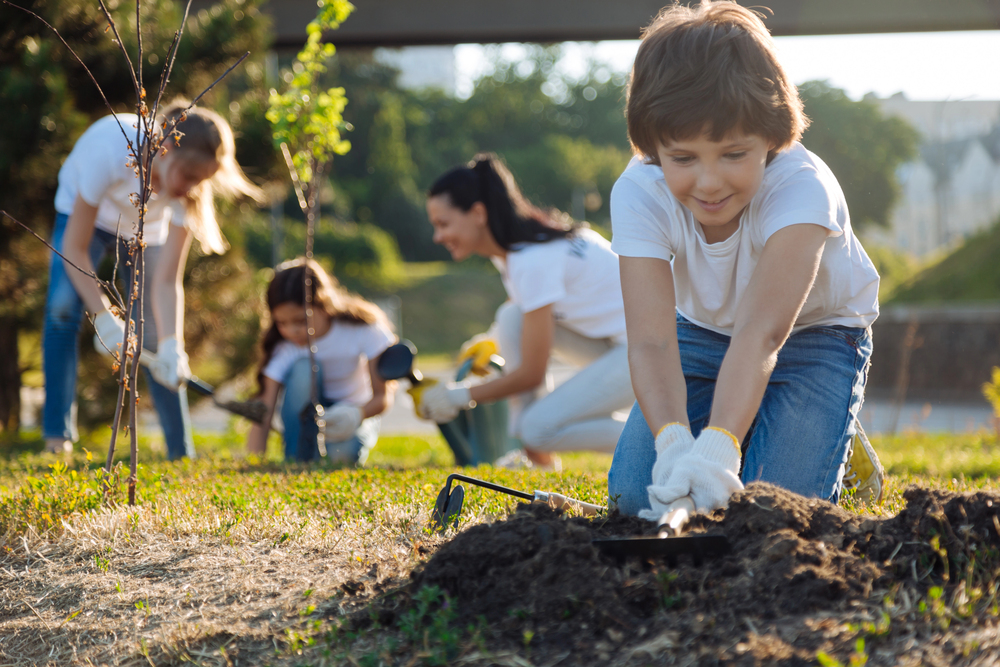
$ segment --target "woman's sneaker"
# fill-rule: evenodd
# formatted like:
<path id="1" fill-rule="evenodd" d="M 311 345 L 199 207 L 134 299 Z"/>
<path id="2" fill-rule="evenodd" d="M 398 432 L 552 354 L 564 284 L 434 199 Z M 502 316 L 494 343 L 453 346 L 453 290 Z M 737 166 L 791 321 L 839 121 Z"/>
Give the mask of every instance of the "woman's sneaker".
<path id="1" fill-rule="evenodd" d="M 843 480 L 844 490 L 854 490 L 854 497 L 865 503 L 877 503 L 881 502 L 884 490 L 885 471 L 878 458 L 876 453 L 859 422 L 855 420 L 856 433 L 851 440 L 851 446 Z"/>
<path id="2" fill-rule="evenodd" d="M 535 463 L 527 456 L 523 449 L 516 449 L 508 452 L 496 460 L 493 465 L 498 468 L 513 469 L 535 469 L 543 471 L 562 472 L 561 458 L 553 454 L 551 463 L 543 465 Z"/>

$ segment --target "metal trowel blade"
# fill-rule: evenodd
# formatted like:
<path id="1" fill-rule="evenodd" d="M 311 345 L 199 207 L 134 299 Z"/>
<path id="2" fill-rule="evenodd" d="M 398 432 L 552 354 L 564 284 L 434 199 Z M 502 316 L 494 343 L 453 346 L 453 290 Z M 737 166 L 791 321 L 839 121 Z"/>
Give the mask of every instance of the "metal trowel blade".
<path id="1" fill-rule="evenodd" d="M 447 486 L 441 490 L 436 501 L 434 512 L 432 518 L 432 529 L 443 531 L 451 521 L 457 528 L 458 518 L 462 508 L 464 500 L 464 487 L 457 485 L 448 493 L 449 490 Z"/>

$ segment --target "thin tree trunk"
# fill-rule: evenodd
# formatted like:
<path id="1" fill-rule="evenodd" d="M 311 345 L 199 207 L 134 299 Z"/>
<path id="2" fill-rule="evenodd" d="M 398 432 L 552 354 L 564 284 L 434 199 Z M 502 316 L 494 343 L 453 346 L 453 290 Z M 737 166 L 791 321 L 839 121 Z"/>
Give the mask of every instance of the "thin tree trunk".
<path id="1" fill-rule="evenodd" d="M 0 431 L 11 431 L 16 432 L 20 426 L 20 415 L 21 407 L 20 394 L 21 382 L 18 349 L 18 336 L 19 328 L 16 318 L 9 316 L 0 316 L 0 364 Z"/>

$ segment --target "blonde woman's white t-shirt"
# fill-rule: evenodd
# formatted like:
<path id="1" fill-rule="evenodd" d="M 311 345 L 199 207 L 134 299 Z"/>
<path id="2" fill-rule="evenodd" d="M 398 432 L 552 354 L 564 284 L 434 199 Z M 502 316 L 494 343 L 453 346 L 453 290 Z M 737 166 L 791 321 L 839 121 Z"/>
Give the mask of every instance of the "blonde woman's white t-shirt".
<path id="1" fill-rule="evenodd" d="M 593 230 L 583 228 L 567 238 L 541 243 L 521 244 L 507 253 L 506 260 L 494 258 L 509 298 L 524 314 L 552 304 L 555 319 L 558 323 L 586 337 L 597 339 L 609 338 L 621 344 L 626 341 L 624 310 L 619 275 L 618 258 L 607 241 Z"/>
<path id="2" fill-rule="evenodd" d="M 139 192 L 140 186 L 134 171 L 128 164 L 130 157 L 128 143 L 122 129 L 135 141 L 135 126 L 139 118 L 133 114 L 117 114 L 99 119 L 87 129 L 76 143 L 59 172 L 55 208 L 58 213 L 71 214 L 78 194 L 90 205 L 97 207 L 96 227 L 113 234 L 117 232 L 126 239 L 133 238 L 137 229 L 138 212 L 132 201 L 133 195 Z M 144 237 L 147 245 L 164 245 L 171 224 L 183 227 L 185 223 L 184 203 L 178 199 L 158 196 L 155 192 L 148 200 L 144 226 Z"/>
<path id="3" fill-rule="evenodd" d="M 833 174 L 821 159 L 797 143 L 776 156 L 765 169 L 761 187 L 742 214 L 738 230 L 725 241 L 709 245 L 692 213 L 671 195 L 660 167 L 633 158 L 612 189 L 611 202 L 613 233 L 612 249 L 621 256 L 657 258 L 672 262 L 677 312 L 698 325 L 725 335 L 732 335 L 737 307 L 744 295 L 767 240 L 779 229 L 798 224 L 815 224 L 829 229 L 816 280 L 796 321 L 793 332 L 810 327 L 836 325 L 865 328 L 875 320 L 879 312 L 878 298 L 879 274 L 852 230 L 844 194 Z"/>
<path id="4" fill-rule="evenodd" d="M 316 349 L 316 358 L 322 371 L 324 395 L 326 399 L 361 406 L 368 402 L 373 396 L 367 362 L 375 358 L 395 341 L 395 336 L 384 326 L 376 324 L 357 324 L 336 320 L 326 334 L 315 341 Z M 284 340 L 279 342 L 263 372 L 264 376 L 283 384 L 289 371 L 296 361 L 309 357 L 308 348 Z"/>

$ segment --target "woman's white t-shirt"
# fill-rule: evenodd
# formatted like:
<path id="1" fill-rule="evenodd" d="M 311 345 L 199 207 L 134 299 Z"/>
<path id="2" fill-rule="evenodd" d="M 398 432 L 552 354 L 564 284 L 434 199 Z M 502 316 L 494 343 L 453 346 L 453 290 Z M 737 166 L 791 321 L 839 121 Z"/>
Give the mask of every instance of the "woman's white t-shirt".
<path id="1" fill-rule="evenodd" d="M 618 343 L 626 342 L 624 310 L 620 282 L 618 258 L 607 241 L 593 230 L 583 228 L 567 238 L 541 243 L 522 244 L 507 252 L 506 259 L 492 258 L 500 273 L 509 298 L 524 314 L 552 304 L 556 322 L 586 337 L 597 339 L 609 338 Z"/>
<path id="2" fill-rule="evenodd" d="M 661 168 L 633 158 L 612 189 L 611 202 L 613 233 L 612 249 L 621 256 L 656 258 L 672 262 L 677 312 L 698 325 L 725 335 L 732 335 L 737 307 L 744 295 L 767 240 L 779 229 L 798 224 L 815 224 L 829 229 L 816 280 L 797 318 L 793 331 L 810 327 L 836 325 L 866 328 L 878 317 L 878 273 L 852 230 L 844 194 L 831 170 L 816 156 L 798 143 L 780 153 L 766 166 L 761 186 L 741 216 L 738 230 L 727 240 L 709 245 L 691 211 L 675 199 L 665 181 Z"/>
<path id="3" fill-rule="evenodd" d="M 134 114 L 117 114 L 102 118 L 90 126 L 76 143 L 59 172 L 55 208 L 58 213 L 71 214 L 78 194 L 90 205 L 97 207 L 96 227 L 127 239 L 134 237 L 138 221 L 137 209 L 131 201 L 140 188 L 139 181 L 132 167 L 127 166 L 130 160 L 128 144 L 122 128 L 128 133 L 133 142 L 138 117 Z M 144 237 L 147 245 L 164 245 L 168 234 L 168 224 L 185 226 L 184 205 L 179 199 L 158 196 L 154 192 L 148 200 L 144 226 Z"/>
<path id="4" fill-rule="evenodd" d="M 359 324 L 335 320 L 327 333 L 316 341 L 316 358 L 322 371 L 324 397 L 329 400 L 349 403 L 360 407 L 369 401 L 373 394 L 367 364 L 368 360 L 376 357 L 395 341 L 395 336 L 384 326 L 377 324 Z M 291 367 L 296 361 L 309 357 L 308 348 L 283 340 L 276 345 L 272 356 L 262 373 L 267 377 L 283 384 Z"/>

